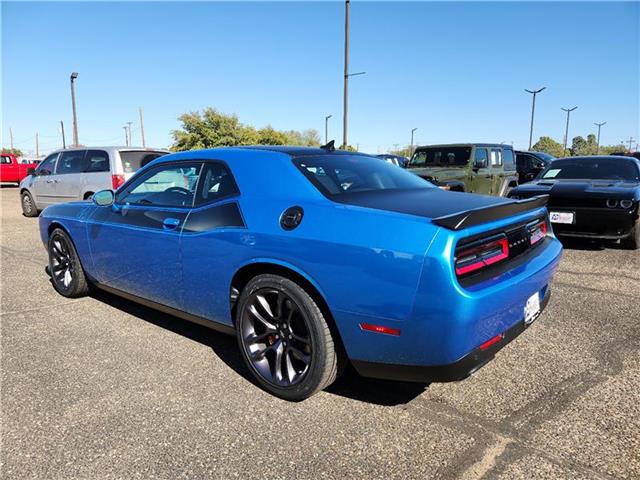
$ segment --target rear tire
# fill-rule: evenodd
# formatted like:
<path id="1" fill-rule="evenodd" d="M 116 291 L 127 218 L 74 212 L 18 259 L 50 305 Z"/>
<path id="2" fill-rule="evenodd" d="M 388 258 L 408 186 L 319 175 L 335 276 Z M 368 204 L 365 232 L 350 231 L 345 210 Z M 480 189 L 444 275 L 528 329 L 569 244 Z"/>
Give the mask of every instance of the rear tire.
<path id="1" fill-rule="evenodd" d="M 637 250 L 640 246 L 640 221 L 635 223 L 635 224 L 631 230 L 630 236 L 626 238 L 621 241 L 621 245 L 625 248 L 633 250 Z"/>
<path id="2" fill-rule="evenodd" d="M 21 195 L 21 203 L 23 215 L 27 217 L 38 217 L 38 211 L 35 203 L 32 196 L 28 191 L 24 191 Z"/>
<path id="3" fill-rule="evenodd" d="M 292 280 L 277 275 L 265 274 L 254 277 L 242 291 L 236 312 L 236 330 L 240 350 L 247 366 L 260 386 L 271 394 L 290 401 L 304 400 L 333 383 L 337 376 L 339 360 L 334 341 L 326 320 L 320 308 L 306 290 Z"/>
<path id="4" fill-rule="evenodd" d="M 51 280 L 56 291 L 67 298 L 77 298 L 87 295 L 89 291 L 89 285 L 76 250 L 70 238 L 66 232 L 60 228 L 56 228 L 51 234 L 48 241 L 49 267 L 48 271 L 51 276 Z"/>

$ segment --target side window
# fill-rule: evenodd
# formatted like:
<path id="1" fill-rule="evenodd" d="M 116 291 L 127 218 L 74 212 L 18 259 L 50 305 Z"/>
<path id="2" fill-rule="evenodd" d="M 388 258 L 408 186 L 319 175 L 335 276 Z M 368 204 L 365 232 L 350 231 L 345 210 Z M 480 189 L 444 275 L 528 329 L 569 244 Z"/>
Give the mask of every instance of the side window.
<path id="1" fill-rule="evenodd" d="M 201 176 L 202 180 L 196 198 L 195 205 L 198 206 L 217 201 L 230 196 L 237 195 L 240 193 L 233 177 L 227 167 L 221 163 L 215 162 L 206 162 Z"/>
<path id="2" fill-rule="evenodd" d="M 100 150 L 88 150 L 84 159 L 84 172 L 106 172 L 110 171 L 110 166 L 108 153 L 104 151 Z"/>
<path id="3" fill-rule="evenodd" d="M 503 149 L 503 157 L 504 169 L 510 171 L 515 170 L 514 154 L 513 150 L 509 149 L 510 148 L 507 148 Z"/>
<path id="4" fill-rule="evenodd" d="M 116 203 L 127 203 L 141 205 L 175 207 L 192 207 L 201 167 L 201 163 L 186 163 L 181 165 L 175 164 L 160 166 L 148 172 L 135 181 L 117 196 Z"/>
<path id="5" fill-rule="evenodd" d="M 0 164 L 11 164 L 11 158 L 8 156 L 1 156 Z"/>
<path id="6" fill-rule="evenodd" d="M 488 154 L 486 149 L 484 148 L 477 148 L 475 151 L 474 162 L 474 166 L 482 168 L 488 167 Z M 484 165 L 484 167 L 480 166 Z"/>
<path id="7" fill-rule="evenodd" d="M 58 157 L 60 153 L 54 153 L 45 158 L 40 164 L 37 168 L 36 175 L 50 175 L 54 172 L 55 168 L 55 164 Z"/>
<path id="8" fill-rule="evenodd" d="M 502 166 L 502 153 L 501 149 L 491 149 L 491 166 L 493 167 L 497 167 Z"/>
<path id="9" fill-rule="evenodd" d="M 56 170 L 56 174 L 65 174 L 82 173 L 84 170 L 84 164 L 85 150 L 76 150 L 72 151 L 66 151 L 61 153 Z"/>

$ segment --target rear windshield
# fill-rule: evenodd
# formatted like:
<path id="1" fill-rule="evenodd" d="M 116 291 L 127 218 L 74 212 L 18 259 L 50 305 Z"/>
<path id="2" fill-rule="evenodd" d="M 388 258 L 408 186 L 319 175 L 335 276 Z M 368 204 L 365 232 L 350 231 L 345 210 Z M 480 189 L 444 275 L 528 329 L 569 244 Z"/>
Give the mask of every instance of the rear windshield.
<path id="1" fill-rule="evenodd" d="M 410 161 L 410 166 L 422 167 L 423 166 L 466 166 L 469 161 L 471 153 L 471 147 L 431 147 L 420 149 L 416 151 Z"/>
<path id="2" fill-rule="evenodd" d="M 633 160 L 602 158 L 594 157 L 596 158 L 581 159 L 554 160 L 541 175 L 540 178 L 547 179 L 591 179 L 636 181 L 640 180 L 640 173 L 636 164 Z"/>
<path id="3" fill-rule="evenodd" d="M 167 154 L 167 152 L 149 151 L 119 151 L 124 173 L 132 173 L 159 157 Z"/>
<path id="4" fill-rule="evenodd" d="M 328 156 L 298 157 L 294 159 L 294 163 L 316 188 L 327 197 L 345 196 L 351 193 L 387 190 L 406 190 L 420 188 L 435 188 L 432 184 L 415 175 L 377 158 L 354 155 L 326 155 Z"/>

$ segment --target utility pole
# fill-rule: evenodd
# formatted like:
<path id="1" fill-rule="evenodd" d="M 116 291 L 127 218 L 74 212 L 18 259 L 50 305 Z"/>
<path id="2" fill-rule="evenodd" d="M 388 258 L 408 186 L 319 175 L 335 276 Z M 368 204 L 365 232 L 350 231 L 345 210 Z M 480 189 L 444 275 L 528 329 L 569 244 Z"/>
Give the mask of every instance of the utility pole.
<path id="1" fill-rule="evenodd" d="M 60 123 L 63 146 L 63 149 L 66 149 L 66 141 L 65 137 L 64 124 L 62 120 L 61 119 Z"/>
<path id="2" fill-rule="evenodd" d="M 409 153 L 409 157 L 411 157 L 413 153 L 414 134 L 414 133 L 417 129 L 417 127 L 411 130 L 411 140 Z"/>
<path id="3" fill-rule="evenodd" d="M 537 90 L 531 90 L 525 89 L 525 91 L 533 95 L 531 117 L 530 128 L 529 145 L 528 150 L 531 150 L 534 120 L 535 108 L 536 95 L 546 89 L 546 87 L 543 87 Z"/>
<path id="4" fill-rule="evenodd" d="M 125 146 L 129 146 L 129 141 L 128 128 L 125 124 L 122 128 L 124 129 L 125 139 Z"/>
<path id="5" fill-rule="evenodd" d="M 12 151 L 14 147 L 13 144 L 13 135 L 11 127 L 9 128 L 10 138 L 10 147 Z"/>
<path id="6" fill-rule="evenodd" d="M 73 146 L 79 146 L 78 134 L 77 115 L 76 110 L 75 87 L 75 80 L 78 76 L 78 72 L 72 72 L 70 76 L 71 90 L 72 107 L 73 123 Z"/>
<path id="7" fill-rule="evenodd" d="M 628 151 L 631 152 L 631 150 L 634 139 L 631 135 L 629 138 L 629 140 L 623 140 L 622 142 L 623 144 L 627 143 L 629 144 Z"/>
<path id="8" fill-rule="evenodd" d="M 345 0 L 345 24 L 344 55 L 344 81 L 343 104 L 343 140 L 342 144 L 345 149 L 348 144 L 348 81 L 350 76 L 362 75 L 367 72 L 349 73 L 349 30 L 350 8 L 350 0 Z"/>
<path id="9" fill-rule="evenodd" d="M 598 154 L 601 152 L 599 151 L 600 137 L 601 127 L 607 123 L 608 122 L 603 122 L 601 123 L 593 123 L 598 127 L 597 140 L 597 149 L 596 154 Z"/>
<path id="10" fill-rule="evenodd" d="M 332 115 L 327 115 L 329 116 L 325 116 L 325 144 L 329 143 L 328 142 L 328 121 L 331 117 L 332 119 Z"/>
<path id="11" fill-rule="evenodd" d="M 142 147 L 145 148 L 146 146 L 144 130 L 143 113 L 142 109 L 143 108 L 139 107 L 140 127 L 141 131 Z"/>
<path id="12" fill-rule="evenodd" d="M 128 127 L 128 146 L 131 146 L 132 144 L 132 131 L 131 126 L 133 122 L 130 121 L 126 122 L 126 123 Z"/>
<path id="13" fill-rule="evenodd" d="M 564 144 L 564 149 L 563 151 L 566 156 L 567 143 L 568 141 L 569 121 L 571 112 L 578 108 L 576 105 L 575 107 L 568 109 L 562 108 L 560 109 L 566 112 L 567 112 L 567 116 L 565 133 Z"/>
<path id="14" fill-rule="evenodd" d="M 39 142 L 38 133 L 37 131 L 35 135 L 36 153 L 36 159 L 39 158 Z"/>

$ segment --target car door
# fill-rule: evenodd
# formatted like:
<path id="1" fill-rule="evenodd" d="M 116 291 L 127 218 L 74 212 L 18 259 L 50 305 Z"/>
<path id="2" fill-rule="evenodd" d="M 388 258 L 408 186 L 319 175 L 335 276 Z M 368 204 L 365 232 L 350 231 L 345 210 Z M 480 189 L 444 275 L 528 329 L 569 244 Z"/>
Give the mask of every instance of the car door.
<path id="1" fill-rule="evenodd" d="M 61 152 L 60 156 L 57 162 L 55 184 L 54 189 L 57 202 L 66 202 L 82 200 L 82 191 L 83 173 L 85 169 L 85 162 L 86 150 L 70 150 Z"/>
<path id="2" fill-rule="evenodd" d="M 3 155 L 0 158 L 0 181 L 5 182 L 12 182 L 17 180 L 19 175 L 18 165 L 12 161 L 12 157 Z"/>
<path id="3" fill-rule="evenodd" d="M 29 187 L 37 205 L 38 209 L 43 209 L 48 206 L 56 203 L 55 190 L 55 179 L 56 181 L 55 171 L 57 160 L 59 156 L 59 151 L 48 156 L 38 166 Z"/>
<path id="4" fill-rule="evenodd" d="M 182 273 L 179 249 L 180 234 L 193 203 L 201 162 L 162 163 L 136 177 L 118 191 L 113 205 L 106 207 L 96 207 L 90 218 L 87 229 L 96 279 L 100 283 L 145 299 L 175 308 L 182 308 Z"/>
<path id="5" fill-rule="evenodd" d="M 501 148 L 490 148 L 490 176 L 491 180 L 490 195 L 500 195 L 502 185 L 505 176 L 503 166 L 503 156 Z"/>
<path id="6" fill-rule="evenodd" d="M 485 194 L 489 195 L 491 192 L 491 171 L 489 163 L 489 157 L 487 148 L 476 148 L 474 153 L 473 174 L 471 182 L 473 193 Z"/>

